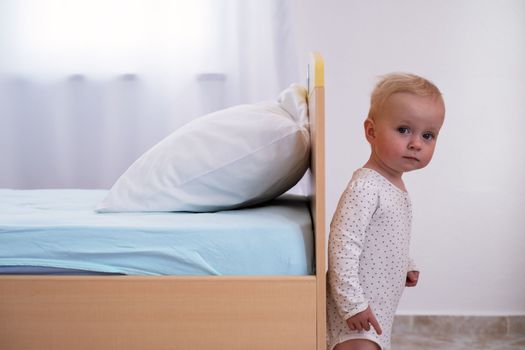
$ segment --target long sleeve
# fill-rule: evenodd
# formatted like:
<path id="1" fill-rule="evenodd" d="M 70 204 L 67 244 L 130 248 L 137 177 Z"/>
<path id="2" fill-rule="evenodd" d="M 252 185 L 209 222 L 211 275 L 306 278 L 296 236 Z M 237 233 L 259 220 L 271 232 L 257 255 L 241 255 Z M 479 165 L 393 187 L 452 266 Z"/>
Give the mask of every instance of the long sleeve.
<path id="1" fill-rule="evenodd" d="M 415 262 L 414 263 L 414 259 L 410 257 L 409 260 L 407 271 L 407 272 L 414 271 L 420 271 Z"/>
<path id="2" fill-rule="evenodd" d="M 330 291 L 333 297 L 340 315 L 345 320 L 366 309 L 368 304 L 359 281 L 359 262 L 365 239 L 367 228 L 378 204 L 378 192 L 365 182 L 357 181 L 350 184 L 340 198 L 337 209 L 331 223 L 328 251 L 329 257 L 329 272 L 328 279 Z"/>

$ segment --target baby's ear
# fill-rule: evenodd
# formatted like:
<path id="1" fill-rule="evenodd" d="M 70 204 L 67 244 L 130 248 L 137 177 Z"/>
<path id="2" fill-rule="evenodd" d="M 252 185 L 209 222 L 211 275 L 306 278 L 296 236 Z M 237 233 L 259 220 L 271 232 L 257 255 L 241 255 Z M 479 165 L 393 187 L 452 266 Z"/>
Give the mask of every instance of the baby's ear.
<path id="1" fill-rule="evenodd" d="M 365 136 L 368 142 L 371 143 L 375 140 L 375 124 L 373 119 L 367 118 L 364 123 Z"/>

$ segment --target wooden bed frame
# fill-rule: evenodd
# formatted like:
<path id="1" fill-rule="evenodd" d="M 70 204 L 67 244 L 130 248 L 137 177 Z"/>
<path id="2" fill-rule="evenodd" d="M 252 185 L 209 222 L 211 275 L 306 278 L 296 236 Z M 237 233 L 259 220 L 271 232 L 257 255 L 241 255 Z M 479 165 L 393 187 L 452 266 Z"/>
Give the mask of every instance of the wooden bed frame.
<path id="1" fill-rule="evenodd" d="M 160 277 L 128 276 L 0 276 L 0 349 L 7 350 L 29 349 L 87 349 L 91 350 L 112 349 L 244 349 L 302 349 L 325 349 L 326 320 L 325 301 L 325 188 L 324 145 L 324 63 L 319 53 L 312 53 L 309 67 L 309 112 L 312 143 L 312 157 L 311 166 L 313 193 L 311 207 L 315 233 L 316 276 L 164 276 Z"/>

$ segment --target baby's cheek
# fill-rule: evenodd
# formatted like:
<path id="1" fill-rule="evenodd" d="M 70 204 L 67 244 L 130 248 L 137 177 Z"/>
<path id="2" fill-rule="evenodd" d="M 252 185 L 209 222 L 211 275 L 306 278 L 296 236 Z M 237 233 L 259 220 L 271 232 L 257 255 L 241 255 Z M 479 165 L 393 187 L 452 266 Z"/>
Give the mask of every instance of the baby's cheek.
<path id="1" fill-rule="evenodd" d="M 424 163 L 425 161 L 425 166 L 432 160 L 434 152 L 435 147 L 434 146 L 426 150 L 424 158 L 425 158 Z"/>

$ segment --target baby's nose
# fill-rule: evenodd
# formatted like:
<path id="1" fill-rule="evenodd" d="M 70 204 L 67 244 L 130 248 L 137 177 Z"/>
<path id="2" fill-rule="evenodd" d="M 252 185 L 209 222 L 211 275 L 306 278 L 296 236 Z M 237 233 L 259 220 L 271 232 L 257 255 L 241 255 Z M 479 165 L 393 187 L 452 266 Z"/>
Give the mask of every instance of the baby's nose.
<path id="1" fill-rule="evenodd" d="M 409 140 L 408 148 L 411 150 L 417 150 L 417 151 L 421 149 L 421 141 L 417 138 L 411 138 L 410 142 Z"/>

